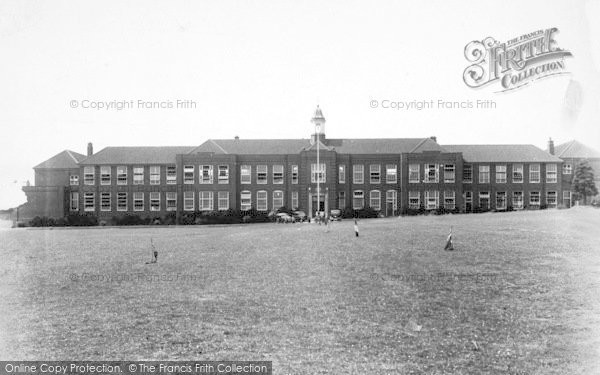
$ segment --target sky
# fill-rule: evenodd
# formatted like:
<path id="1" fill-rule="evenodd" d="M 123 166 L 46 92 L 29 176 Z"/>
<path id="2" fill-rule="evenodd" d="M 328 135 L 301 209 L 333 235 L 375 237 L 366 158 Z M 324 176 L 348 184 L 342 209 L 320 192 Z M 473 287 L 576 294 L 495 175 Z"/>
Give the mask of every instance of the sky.
<path id="1" fill-rule="evenodd" d="M 544 149 L 550 136 L 558 144 L 576 139 L 600 151 L 600 1 L 374 1 L 127 1 L 58 1 L 2 0 L 0 8 L 0 209 L 13 207 L 27 200 L 20 187 L 29 179 L 33 184 L 33 167 L 65 149 L 85 154 L 87 142 L 93 142 L 96 152 L 107 146 L 198 145 L 210 138 L 308 138 L 314 129 L 309 121 L 318 103 L 326 118 L 325 133 L 328 138 L 436 137 L 440 144 L 533 144 Z M 556 27 L 555 41 L 559 47 L 571 52 L 573 56 L 564 60 L 566 74 L 541 79 L 516 90 L 499 92 L 499 83 L 475 89 L 463 82 L 463 72 L 470 64 L 464 54 L 466 44 L 492 37 L 502 43 L 530 32 Z M 390 108 L 392 103 L 433 101 L 431 108 Z M 494 102 L 494 108 L 476 108 L 477 100 Z M 474 108 L 461 108 L 446 102 L 473 103 Z"/>

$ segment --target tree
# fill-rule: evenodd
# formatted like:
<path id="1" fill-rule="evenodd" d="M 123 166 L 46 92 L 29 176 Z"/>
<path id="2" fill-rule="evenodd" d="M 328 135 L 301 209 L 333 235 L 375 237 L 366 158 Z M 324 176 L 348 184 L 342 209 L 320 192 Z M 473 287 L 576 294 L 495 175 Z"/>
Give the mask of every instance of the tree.
<path id="1" fill-rule="evenodd" d="M 583 160 L 577 167 L 575 173 L 573 184 L 573 188 L 576 193 L 583 198 L 583 204 L 587 204 L 587 197 L 590 196 L 590 197 L 599 194 L 594 182 L 594 173 L 593 169 L 589 164 L 587 160 Z"/>

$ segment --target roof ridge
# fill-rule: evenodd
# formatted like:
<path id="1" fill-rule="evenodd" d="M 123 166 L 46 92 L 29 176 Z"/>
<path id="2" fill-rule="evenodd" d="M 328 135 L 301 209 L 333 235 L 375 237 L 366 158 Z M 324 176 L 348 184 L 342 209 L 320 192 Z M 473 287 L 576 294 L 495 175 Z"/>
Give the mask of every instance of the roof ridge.
<path id="1" fill-rule="evenodd" d="M 427 139 L 431 139 L 429 138 L 423 138 L 414 148 L 409 151 L 409 153 L 412 153 L 423 145 L 427 140 Z"/>
<path id="2" fill-rule="evenodd" d="M 65 150 L 70 157 L 76 162 L 74 163 L 79 163 L 79 161 L 73 156 L 72 151 L 68 150 Z"/>
<path id="3" fill-rule="evenodd" d="M 215 142 L 215 140 L 211 139 L 208 140 L 211 142 L 222 151 L 224 152 L 222 153 L 229 154 L 224 148 Z"/>
<path id="4" fill-rule="evenodd" d="M 567 143 L 567 145 L 558 156 L 560 157 L 561 156 L 568 150 L 571 148 L 576 141 L 575 139 L 574 139 Z"/>

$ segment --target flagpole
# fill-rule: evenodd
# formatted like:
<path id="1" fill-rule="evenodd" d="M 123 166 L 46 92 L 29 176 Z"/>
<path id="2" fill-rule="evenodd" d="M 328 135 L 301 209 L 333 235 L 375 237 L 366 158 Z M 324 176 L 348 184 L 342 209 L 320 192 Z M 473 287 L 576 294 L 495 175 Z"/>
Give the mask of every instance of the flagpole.
<path id="1" fill-rule="evenodd" d="M 320 141 L 320 124 L 316 123 L 316 131 L 317 153 L 317 210 L 318 211 L 320 216 L 320 149 L 319 145 Z M 319 215 L 319 219 L 320 221 L 320 217 Z"/>

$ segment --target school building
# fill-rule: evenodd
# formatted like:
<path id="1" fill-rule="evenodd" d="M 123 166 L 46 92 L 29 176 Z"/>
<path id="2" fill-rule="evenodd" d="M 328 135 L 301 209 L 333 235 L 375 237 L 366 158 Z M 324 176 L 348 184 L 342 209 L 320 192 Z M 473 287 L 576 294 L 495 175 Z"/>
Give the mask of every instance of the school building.
<path id="1" fill-rule="evenodd" d="M 99 219 L 128 214 L 136 214 L 142 217 L 160 217 L 171 212 L 178 214 L 197 211 L 246 210 L 270 211 L 283 207 L 302 210 L 313 216 L 317 210 L 373 208 L 386 216 L 397 215 L 411 209 L 435 210 L 441 207 L 462 212 L 495 210 L 569 207 L 573 204 L 571 183 L 576 164 L 584 159 L 600 160 L 600 154 L 574 141 L 555 148 L 551 140 L 546 151 L 531 145 L 439 145 L 435 137 L 388 139 L 330 139 L 326 137 L 325 120 L 321 109 L 317 107 L 312 120 L 319 132 L 306 139 L 210 139 L 197 146 L 165 147 L 107 147 L 94 154 L 91 142 L 85 155 L 66 150 L 34 167 L 35 181 L 33 186 L 23 186 L 28 202 L 20 207 L 22 220 L 36 216 L 61 217 L 74 213 L 96 215 Z M 578 159 L 578 151 L 586 153 Z"/>

